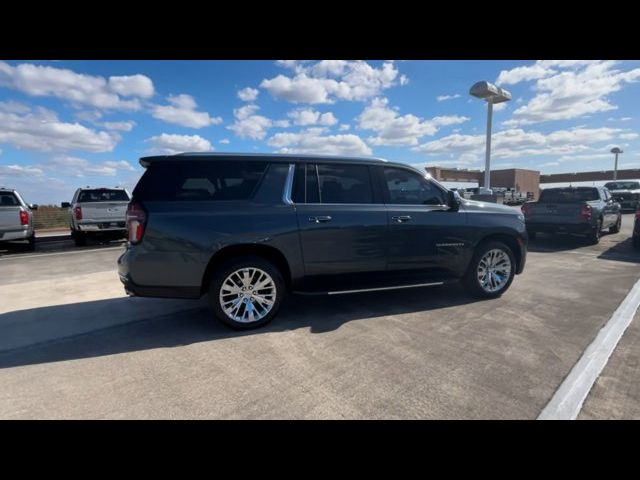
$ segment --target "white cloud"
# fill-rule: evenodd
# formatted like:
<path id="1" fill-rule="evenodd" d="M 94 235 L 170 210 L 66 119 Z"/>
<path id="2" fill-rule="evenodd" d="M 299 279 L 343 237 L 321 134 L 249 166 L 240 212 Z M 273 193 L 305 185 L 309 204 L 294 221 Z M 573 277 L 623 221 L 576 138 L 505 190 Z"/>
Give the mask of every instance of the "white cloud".
<path id="1" fill-rule="evenodd" d="M 625 140 L 633 140 L 637 138 L 638 138 L 639 135 L 636 133 L 624 133 L 619 135 L 619 138 Z"/>
<path id="2" fill-rule="evenodd" d="M 254 104 L 249 104 L 234 110 L 235 120 L 233 124 L 227 127 L 236 134 L 239 138 L 248 138 L 256 140 L 262 140 L 266 135 L 267 131 L 271 128 L 285 128 L 289 126 L 289 122 L 286 120 L 275 121 L 261 115 L 255 114 L 260 108 Z"/>
<path id="3" fill-rule="evenodd" d="M 460 98 L 462 96 L 459 94 L 456 94 L 452 95 L 441 95 L 436 97 L 436 99 L 439 103 L 440 102 L 448 100 Z"/>
<path id="4" fill-rule="evenodd" d="M 20 176 L 40 176 L 44 173 L 42 169 L 37 167 L 31 166 L 26 166 L 18 165 L 12 164 L 14 165 L 0 165 L 0 176 L 9 176 L 13 177 Z"/>
<path id="5" fill-rule="evenodd" d="M 305 109 L 299 109 L 291 111 L 286 115 L 293 119 L 294 124 L 302 126 L 318 125 L 329 126 L 336 124 L 338 121 L 335 117 L 332 112 L 321 113 L 310 108 Z"/>
<path id="6" fill-rule="evenodd" d="M 230 144 L 230 140 L 226 138 L 225 139 L 221 139 L 219 143 L 222 144 Z"/>
<path id="7" fill-rule="evenodd" d="M 623 130 L 610 128 L 577 128 L 570 130 L 559 130 L 546 134 L 536 131 L 525 131 L 521 129 L 509 129 L 494 134 L 492 138 L 492 158 L 518 158 L 545 155 L 566 155 L 588 152 L 594 148 L 588 145 L 615 139 Z M 485 147 L 485 135 L 469 135 L 454 134 L 426 143 L 412 150 L 429 154 L 454 154 L 469 153 L 482 154 Z"/>
<path id="8" fill-rule="evenodd" d="M 150 145 L 149 153 L 154 154 L 173 154 L 189 152 L 202 152 L 213 151 L 214 148 L 209 141 L 197 135 L 182 135 L 161 133 L 161 135 L 152 137 L 144 141 Z"/>
<path id="9" fill-rule="evenodd" d="M 238 91 L 237 94 L 238 98 L 243 101 L 249 102 L 254 101 L 256 100 L 259 94 L 259 90 L 249 87 L 247 87 L 243 89 Z"/>
<path id="10" fill-rule="evenodd" d="M 422 119 L 412 114 L 408 114 L 400 116 L 396 108 L 389 108 L 387 98 L 375 98 L 363 111 L 357 118 L 359 128 L 376 132 L 377 136 L 366 138 L 371 145 L 396 145 L 400 146 L 417 145 L 420 137 L 434 135 L 442 126 L 458 124 L 470 120 L 466 117 L 458 116 L 440 116 L 427 120 Z"/>
<path id="11" fill-rule="evenodd" d="M 534 87 L 536 94 L 530 101 L 513 112 L 513 118 L 503 123 L 506 127 L 530 124 L 553 120 L 565 120 L 616 109 L 618 107 L 609 102 L 608 95 L 620 90 L 624 84 L 638 81 L 640 77 L 640 68 L 627 71 L 622 71 L 614 69 L 616 62 L 610 61 L 592 62 L 582 61 L 560 61 L 535 64 L 546 70 L 546 74 L 538 77 Z M 509 73 L 502 72 L 501 77 L 509 79 L 514 84 L 518 78 L 511 78 Z M 569 67 L 569 70 L 557 70 L 551 67 Z"/>
<path id="12" fill-rule="evenodd" d="M 152 116 L 157 119 L 170 123 L 182 126 L 196 129 L 212 125 L 216 125 L 222 123 L 222 117 L 210 117 L 208 113 L 197 111 L 197 105 L 194 99 L 191 95 L 184 94 L 167 96 L 167 100 L 171 105 L 155 105 L 152 109 Z"/>
<path id="13" fill-rule="evenodd" d="M 268 140 L 268 145 L 278 149 L 279 153 L 303 153 L 337 155 L 371 155 L 372 151 L 358 136 L 351 134 L 327 135 L 323 135 L 325 128 L 311 128 L 297 133 L 285 132 L 277 133 Z"/>
<path id="14" fill-rule="evenodd" d="M 112 91 L 123 96 L 137 96 L 143 98 L 151 98 L 154 94 L 154 87 L 150 78 L 140 74 L 129 76 L 113 76 L 109 78 L 109 86 Z"/>
<path id="15" fill-rule="evenodd" d="M 557 74 L 559 68 L 577 68 L 598 62 L 590 60 L 540 60 L 531 65 L 517 67 L 513 69 L 501 71 L 496 81 L 497 85 L 510 85 L 519 83 L 525 81 L 535 80 L 551 76 Z"/>
<path id="16" fill-rule="evenodd" d="M 348 124 L 342 124 L 339 126 L 339 130 L 342 131 L 346 131 L 350 130 L 351 126 Z"/>
<path id="17" fill-rule="evenodd" d="M 121 121 L 117 122 L 103 122 L 102 125 L 105 129 L 109 130 L 122 131 L 126 132 L 131 131 L 136 124 L 134 121 Z"/>
<path id="18" fill-rule="evenodd" d="M 49 96 L 69 101 L 75 106 L 85 105 L 100 109 L 137 110 L 142 107 L 139 98 L 147 98 L 153 94 L 153 85 L 150 79 L 143 75 L 136 75 L 124 77 L 113 77 L 107 78 L 77 73 L 71 70 L 25 63 L 14 66 L 0 60 L 0 86 L 12 88 L 31 96 Z M 123 99 L 122 96 L 134 98 Z"/>
<path id="19" fill-rule="evenodd" d="M 48 160 L 42 167 L 54 171 L 58 174 L 67 175 L 76 177 L 95 176 L 116 176 L 119 170 L 130 171 L 135 170 L 129 163 L 123 160 L 119 161 L 113 161 L 91 162 L 85 159 L 71 156 L 57 156 Z"/>
<path id="20" fill-rule="evenodd" d="M 116 133 L 112 133 L 90 129 L 78 123 L 67 123 L 59 120 L 55 112 L 39 107 L 32 110 L 30 107 L 14 102 L 0 102 L 0 143 L 10 144 L 19 149 L 31 150 L 47 152 L 54 151 L 76 150 L 91 152 L 105 152 L 112 151 L 120 139 Z"/>
<path id="21" fill-rule="evenodd" d="M 295 73 L 292 78 L 281 74 L 271 79 L 265 79 L 261 82 L 260 86 L 268 91 L 273 97 L 295 103 L 307 103 L 311 104 L 332 103 L 337 99 L 342 100 L 363 101 L 379 94 L 384 90 L 396 84 L 396 79 L 399 73 L 392 62 L 384 62 L 382 66 L 378 68 L 373 67 L 365 61 L 325 61 L 309 65 L 303 62 L 287 61 L 286 65 L 283 61 L 277 62 L 282 66 L 293 69 Z M 407 83 L 406 77 L 401 82 Z"/>

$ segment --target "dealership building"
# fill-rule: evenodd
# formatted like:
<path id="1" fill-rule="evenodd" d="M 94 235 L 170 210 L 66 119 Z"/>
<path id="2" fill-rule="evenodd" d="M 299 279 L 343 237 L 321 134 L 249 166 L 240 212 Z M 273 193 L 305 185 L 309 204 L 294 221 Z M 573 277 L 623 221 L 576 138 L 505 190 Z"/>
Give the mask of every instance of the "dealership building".
<path id="1" fill-rule="evenodd" d="M 552 184 L 565 183 L 569 184 L 585 182 L 604 182 L 613 180 L 614 170 L 583 172 L 548 174 L 543 174 L 535 170 L 513 168 L 509 169 L 490 170 L 490 181 L 491 187 L 514 189 L 519 192 L 532 192 L 534 200 L 538 198 L 541 184 Z M 434 166 L 425 168 L 434 179 L 443 182 L 452 182 L 482 185 L 484 181 L 484 170 L 455 169 Z M 617 170 L 617 180 L 640 180 L 640 169 Z"/>

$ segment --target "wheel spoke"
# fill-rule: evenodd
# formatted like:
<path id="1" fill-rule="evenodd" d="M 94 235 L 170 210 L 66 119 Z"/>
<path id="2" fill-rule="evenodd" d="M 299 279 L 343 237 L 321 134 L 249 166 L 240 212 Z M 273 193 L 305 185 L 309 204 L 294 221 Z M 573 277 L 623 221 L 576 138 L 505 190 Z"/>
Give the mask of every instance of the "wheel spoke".
<path id="1" fill-rule="evenodd" d="M 258 268 L 249 267 L 236 270 L 227 277 L 223 282 L 219 292 L 219 301 L 222 309 L 229 318 L 239 323 L 249 323 L 259 321 L 269 313 L 275 304 L 276 296 L 276 286 L 274 281 L 268 273 Z"/>

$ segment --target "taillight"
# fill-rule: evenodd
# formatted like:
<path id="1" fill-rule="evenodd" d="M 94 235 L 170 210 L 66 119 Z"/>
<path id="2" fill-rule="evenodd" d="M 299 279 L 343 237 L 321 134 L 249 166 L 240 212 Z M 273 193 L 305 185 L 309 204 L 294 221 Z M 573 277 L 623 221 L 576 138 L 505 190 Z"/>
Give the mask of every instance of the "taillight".
<path id="1" fill-rule="evenodd" d="M 128 206 L 126 216 L 126 221 L 128 233 L 128 239 L 131 244 L 138 244 L 142 239 L 146 224 L 146 213 L 141 203 L 136 202 L 131 202 Z"/>
<path id="2" fill-rule="evenodd" d="M 580 211 L 580 215 L 583 219 L 587 220 L 591 220 L 592 216 L 592 208 L 590 205 L 586 204 L 584 205 L 583 205 Z"/>
<path id="3" fill-rule="evenodd" d="M 524 203 L 521 208 L 522 213 L 526 216 L 528 216 L 530 213 L 530 206 L 526 203 Z"/>
<path id="4" fill-rule="evenodd" d="M 82 220 L 83 216 L 82 213 L 82 209 L 80 206 L 76 206 L 73 211 L 74 213 L 75 219 L 80 220 Z"/>
<path id="5" fill-rule="evenodd" d="M 19 213 L 20 217 L 21 225 L 28 225 L 29 221 L 29 217 L 28 212 L 24 211 L 20 211 Z"/>
<path id="6" fill-rule="evenodd" d="M 640 210 L 639 208 L 636 212 L 635 217 L 636 219 L 640 220 Z"/>

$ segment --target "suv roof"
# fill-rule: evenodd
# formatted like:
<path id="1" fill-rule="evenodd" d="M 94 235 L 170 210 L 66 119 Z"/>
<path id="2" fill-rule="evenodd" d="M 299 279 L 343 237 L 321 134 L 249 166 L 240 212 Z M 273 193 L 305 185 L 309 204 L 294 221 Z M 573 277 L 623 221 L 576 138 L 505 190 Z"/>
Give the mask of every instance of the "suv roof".
<path id="1" fill-rule="evenodd" d="M 329 160 L 333 162 L 343 162 L 347 163 L 358 162 L 393 164 L 404 166 L 409 166 L 405 164 L 390 162 L 385 159 L 374 157 L 341 156 L 325 155 L 297 154 L 261 153 L 237 153 L 215 152 L 192 152 L 172 155 L 149 156 L 140 158 L 139 163 L 146 168 L 153 162 L 157 161 L 168 160 L 184 157 L 192 157 L 195 159 L 199 159 L 227 157 L 253 158 L 278 159 L 287 159 L 301 161 L 310 160 Z"/>

